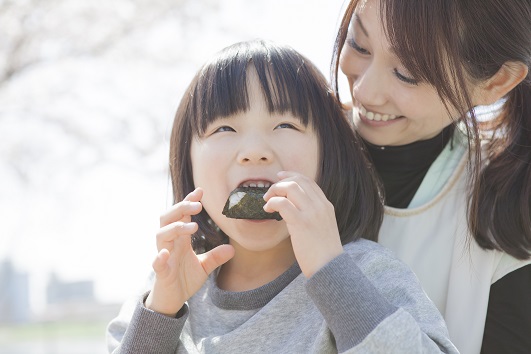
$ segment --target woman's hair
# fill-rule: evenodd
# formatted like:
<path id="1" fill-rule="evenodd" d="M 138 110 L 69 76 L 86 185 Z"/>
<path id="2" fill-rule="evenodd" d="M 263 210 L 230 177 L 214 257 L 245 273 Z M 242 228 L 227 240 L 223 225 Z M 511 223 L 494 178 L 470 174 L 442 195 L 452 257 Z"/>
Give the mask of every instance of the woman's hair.
<path id="1" fill-rule="evenodd" d="M 235 44 L 224 49 L 202 67 L 193 79 L 182 99 L 175 115 L 170 144 L 170 165 L 174 202 L 180 201 L 195 188 L 192 172 L 190 149 L 192 140 L 202 135 L 208 124 L 217 119 L 249 110 L 249 101 L 247 73 L 255 69 L 264 99 L 270 113 L 291 114 L 301 119 L 302 124 L 313 126 L 317 133 L 320 148 L 317 182 L 334 207 L 340 235 L 343 243 L 360 238 L 376 240 L 383 217 L 383 203 L 377 184 L 377 179 L 369 167 L 367 158 L 340 105 L 324 77 L 312 63 L 290 47 L 276 45 L 263 39 Z M 226 237 L 213 222 L 204 209 L 201 213 L 193 218 L 199 225 L 199 229 L 191 240 L 195 251 L 203 252 L 227 241 Z"/>
<path id="2" fill-rule="evenodd" d="M 502 250 L 519 259 L 529 258 L 531 254 L 531 76 L 531 0 L 380 0 L 380 11 L 386 33 L 393 50 L 405 67 L 415 78 L 430 84 L 434 87 L 447 107 L 457 107 L 462 114 L 474 157 L 471 161 L 471 202 L 468 209 L 468 224 L 476 241 L 482 248 Z M 467 115 L 472 106 L 470 94 L 466 88 L 466 77 L 476 83 L 480 83 L 491 77 L 509 62 L 519 62 L 528 67 L 527 77 L 505 96 L 501 112 L 497 119 L 486 122 L 478 119 L 473 110 Z M 336 95 L 338 91 L 338 74 L 339 58 L 345 42 L 350 22 L 359 0 L 352 0 L 345 12 L 336 39 L 332 64 L 332 78 Z M 483 166 L 480 157 L 481 151 L 478 147 L 483 139 L 487 141 L 486 150 L 489 164 Z"/>

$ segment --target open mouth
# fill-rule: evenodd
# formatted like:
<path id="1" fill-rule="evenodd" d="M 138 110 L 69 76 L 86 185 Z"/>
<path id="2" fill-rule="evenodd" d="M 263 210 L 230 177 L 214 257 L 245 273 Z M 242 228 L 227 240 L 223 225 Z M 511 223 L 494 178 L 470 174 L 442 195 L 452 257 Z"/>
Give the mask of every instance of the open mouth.
<path id="1" fill-rule="evenodd" d="M 264 180 L 258 181 L 255 180 L 251 181 L 246 181 L 240 184 L 239 187 L 250 188 L 248 187 L 255 188 L 255 187 L 262 188 L 269 188 L 272 184 L 271 182 Z"/>
<path id="2" fill-rule="evenodd" d="M 373 112 L 366 109 L 361 104 L 359 107 L 359 113 L 369 120 L 370 121 L 385 121 L 383 122 L 394 120 L 402 117 L 404 116 L 399 116 L 391 114 L 385 114 Z"/>

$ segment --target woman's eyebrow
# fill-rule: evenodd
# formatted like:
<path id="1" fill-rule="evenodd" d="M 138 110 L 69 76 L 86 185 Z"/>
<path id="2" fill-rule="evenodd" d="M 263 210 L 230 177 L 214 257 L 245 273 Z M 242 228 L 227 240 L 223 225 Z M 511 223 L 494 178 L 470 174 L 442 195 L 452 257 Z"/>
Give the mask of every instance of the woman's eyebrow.
<path id="1" fill-rule="evenodd" d="M 365 35 L 367 37 L 369 37 L 369 35 L 362 22 L 360 18 L 357 14 L 354 14 L 354 19 L 357 24 L 358 24 L 362 31 Z"/>

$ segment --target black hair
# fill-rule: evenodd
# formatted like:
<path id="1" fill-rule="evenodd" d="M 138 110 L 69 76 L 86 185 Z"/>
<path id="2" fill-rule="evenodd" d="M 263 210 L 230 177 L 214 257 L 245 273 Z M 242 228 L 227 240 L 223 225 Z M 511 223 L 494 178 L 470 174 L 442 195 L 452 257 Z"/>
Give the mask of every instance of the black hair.
<path id="1" fill-rule="evenodd" d="M 466 122 L 463 126 L 466 130 L 470 149 L 470 200 L 467 219 L 472 236 L 482 248 L 502 250 L 519 259 L 531 258 L 531 20 L 531 0 L 380 0 L 380 16 L 393 51 L 408 71 L 416 78 L 433 86 L 446 106 L 457 108 Z M 504 66 L 511 63 L 519 63 L 527 67 L 527 76 L 504 97 L 501 113 L 496 119 L 483 122 L 475 116 L 466 80 L 476 83 L 482 83 L 492 77 Z M 332 64 L 332 80 L 337 95 L 339 59 L 346 40 L 348 29 L 359 0 L 351 0 L 344 14 L 336 39 Z M 487 165 L 481 160 L 481 140 L 486 142 L 485 152 L 488 159 Z"/>
<path id="2" fill-rule="evenodd" d="M 366 153 L 362 150 L 359 138 L 353 130 L 337 99 L 324 77 L 310 61 L 290 47 L 278 45 L 264 40 L 255 40 L 231 45 L 220 52 L 200 69 L 184 94 L 175 116 L 170 143 L 170 165 L 174 202 L 180 201 L 195 188 L 193 181 L 190 148 L 192 139 L 202 134 L 209 123 L 219 118 L 247 111 L 249 106 L 247 73 L 253 68 L 256 72 L 264 100 L 270 113 L 289 113 L 299 118 L 304 125 L 311 124 L 319 137 L 320 159 L 317 182 L 334 207 L 341 239 L 345 243 L 362 237 L 376 241 L 383 215 L 383 204 L 374 173 L 369 167 Z M 211 220 L 204 209 L 200 214 L 192 218 L 199 224 L 199 229 L 192 239 L 195 252 L 203 252 L 227 241 L 226 237 Z"/>

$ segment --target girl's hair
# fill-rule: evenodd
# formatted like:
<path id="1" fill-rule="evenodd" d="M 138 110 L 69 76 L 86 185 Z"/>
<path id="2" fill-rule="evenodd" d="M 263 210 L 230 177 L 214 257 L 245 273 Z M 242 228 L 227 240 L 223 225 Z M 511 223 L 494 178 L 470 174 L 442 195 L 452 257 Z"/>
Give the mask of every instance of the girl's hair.
<path id="1" fill-rule="evenodd" d="M 475 240 L 482 248 L 502 250 L 521 260 L 531 256 L 531 77 L 531 0 L 380 0 L 380 11 L 386 33 L 393 50 L 406 68 L 414 77 L 434 86 L 447 107 L 456 107 L 463 113 L 469 144 L 475 156 L 471 161 L 471 202 L 468 209 L 468 223 Z M 521 62 L 528 67 L 528 76 L 505 96 L 501 112 L 497 119 L 486 122 L 478 119 L 473 110 L 467 115 L 472 105 L 465 78 L 471 78 L 472 82 L 480 83 L 493 76 L 508 62 Z M 339 58 L 345 42 L 351 18 L 360 0 L 352 0 L 346 10 L 339 29 L 334 48 L 334 56 L 331 67 L 335 93 L 338 93 L 338 74 Z M 485 136 L 487 141 L 486 150 L 489 163 L 482 167 L 480 144 Z"/>
<path id="2" fill-rule="evenodd" d="M 249 110 L 249 103 L 247 74 L 250 69 L 256 71 L 263 96 L 270 113 L 291 114 L 301 119 L 304 124 L 313 126 L 319 138 L 320 156 L 317 183 L 334 206 L 340 235 L 343 243 L 362 237 L 376 241 L 383 215 L 383 204 L 377 184 L 377 179 L 369 167 L 367 158 L 340 105 L 324 77 L 312 63 L 290 47 L 276 45 L 262 39 L 248 42 L 238 43 L 224 49 L 202 67 L 192 81 L 185 93 L 176 112 L 170 142 L 170 165 L 174 202 L 180 201 L 195 188 L 193 179 L 190 149 L 192 140 L 201 135 L 209 123 L 217 119 Z M 191 240 L 195 251 L 203 252 L 227 241 L 226 236 L 214 224 L 204 209 L 200 214 L 193 218 L 200 228 Z"/>

